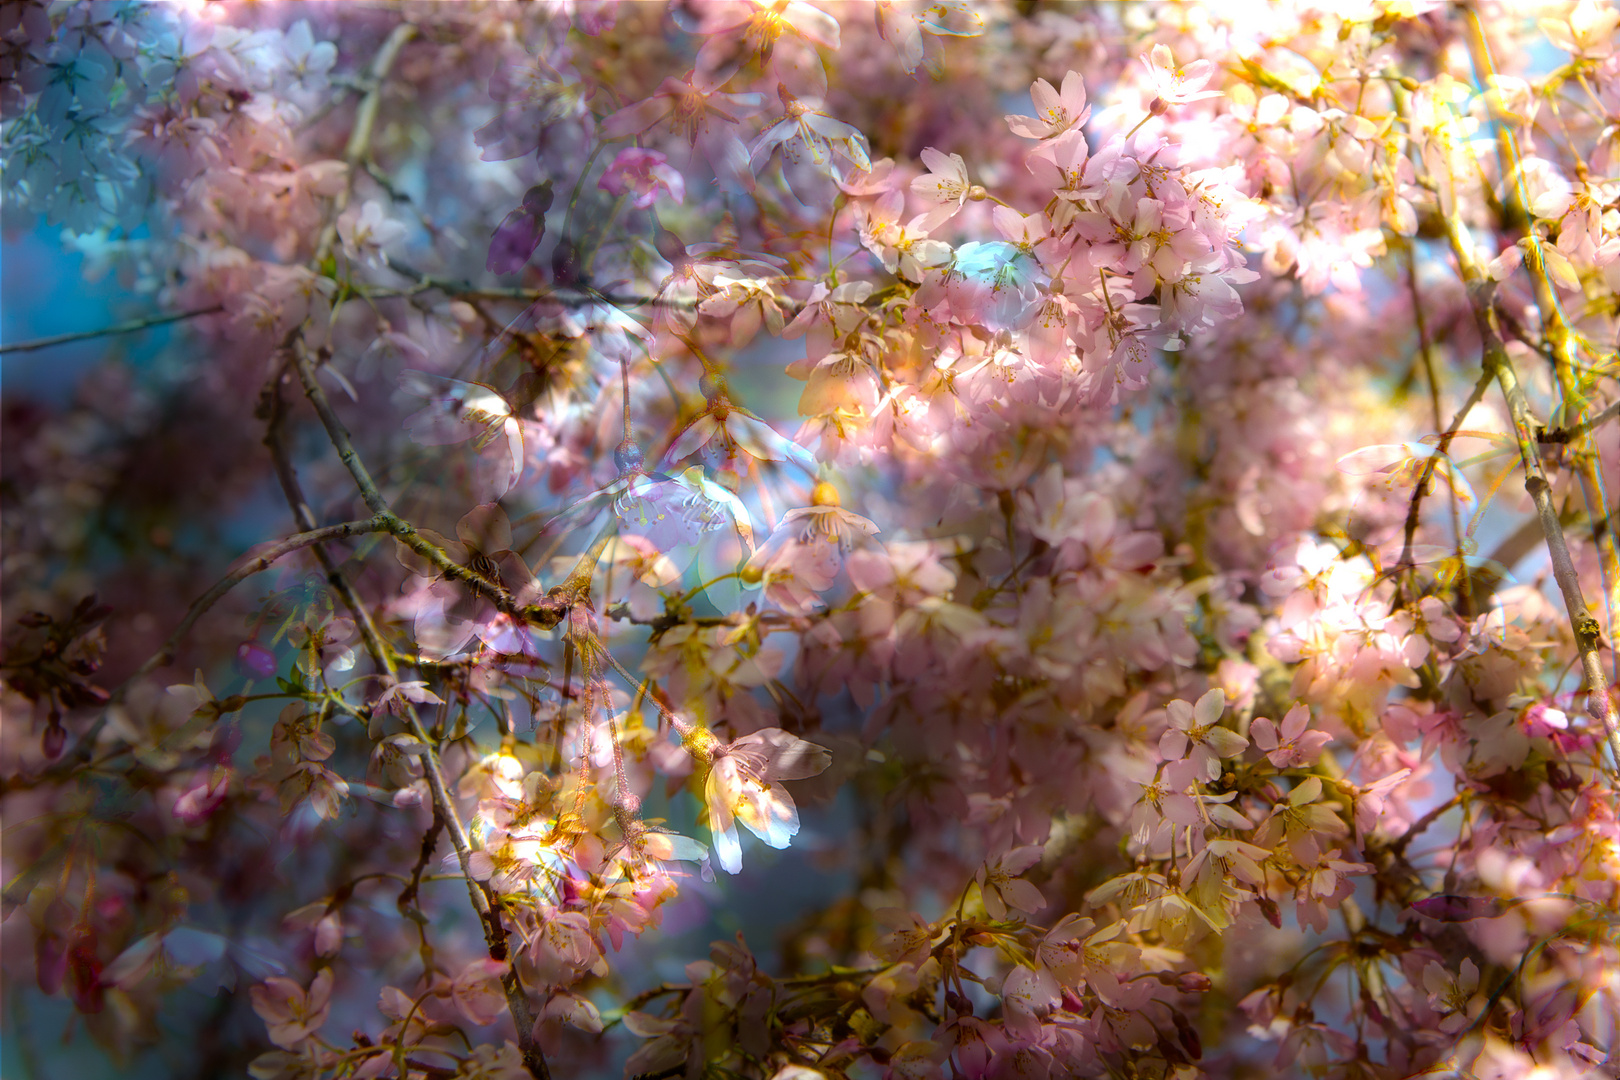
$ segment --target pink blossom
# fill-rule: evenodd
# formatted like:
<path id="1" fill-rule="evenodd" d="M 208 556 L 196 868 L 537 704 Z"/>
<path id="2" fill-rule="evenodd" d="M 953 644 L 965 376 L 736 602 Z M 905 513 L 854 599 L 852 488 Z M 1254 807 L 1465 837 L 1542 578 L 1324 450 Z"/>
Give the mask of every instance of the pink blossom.
<path id="1" fill-rule="evenodd" d="M 1217 687 L 1205 693 L 1195 705 L 1179 700 L 1172 701 L 1165 707 L 1171 725 L 1160 739 L 1159 750 L 1166 760 L 1176 761 L 1188 756 L 1201 778 L 1213 781 L 1221 774 L 1220 758 L 1237 757 L 1248 745 L 1248 740 L 1229 729 L 1220 727 L 1219 722 L 1225 710 L 1225 693 Z"/>
<path id="2" fill-rule="evenodd" d="M 661 152 L 634 147 L 626 147 L 618 153 L 598 182 L 598 187 L 616 196 L 634 195 L 630 204 L 638 209 L 646 209 L 657 201 L 661 191 L 677 204 L 684 202 L 685 182 L 681 174 L 669 165 L 667 157 Z"/>
<path id="3" fill-rule="evenodd" d="M 1037 79 L 1031 88 L 1031 97 L 1035 110 L 1035 116 L 1010 115 L 1005 118 L 1013 134 L 1025 138 L 1046 140 L 1084 126 L 1091 114 L 1082 77 L 1078 72 L 1070 71 L 1064 77 L 1060 92 L 1044 79 Z"/>
<path id="4" fill-rule="evenodd" d="M 315 977 L 307 991 L 293 980 L 279 976 L 270 978 L 249 991 L 254 1009 L 266 1023 L 270 1040 L 284 1049 L 295 1050 L 314 1035 L 325 1022 L 330 1009 L 334 977 L 331 968 L 323 968 Z"/>
<path id="5" fill-rule="evenodd" d="M 771 847 L 785 849 L 799 830 L 798 812 L 793 800 L 780 781 L 802 779 L 820 774 L 831 762 L 831 751 L 775 728 L 767 728 L 725 744 L 700 728 L 686 741 L 695 757 L 709 765 L 705 796 L 716 852 L 722 868 L 734 875 L 741 871 L 741 850 L 734 823 L 738 821 Z"/>
<path id="6" fill-rule="evenodd" d="M 1171 50 L 1163 44 L 1157 44 L 1140 59 L 1147 69 L 1157 100 L 1167 105 L 1182 104 L 1203 99 L 1222 96 L 1220 92 L 1202 89 L 1215 74 L 1215 65 L 1209 59 L 1200 59 L 1182 67 L 1175 64 Z"/>
<path id="7" fill-rule="evenodd" d="M 1285 716 L 1280 726 L 1263 717 L 1257 717 L 1251 723 L 1250 732 L 1254 742 L 1277 768 L 1301 767 L 1312 765 L 1332 737 L 1329 733 L 1320 731 L 1307 732 L 1310 716 L 1308 707 L 1297 703 Z"/>

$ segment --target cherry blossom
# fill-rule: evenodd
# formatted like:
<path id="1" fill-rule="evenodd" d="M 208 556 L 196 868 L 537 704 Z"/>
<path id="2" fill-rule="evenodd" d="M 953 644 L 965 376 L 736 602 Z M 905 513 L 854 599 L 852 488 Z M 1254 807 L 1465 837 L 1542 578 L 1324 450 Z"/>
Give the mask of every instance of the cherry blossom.
<path id="1" fill-rule="evenodd" d="M 734 824 L 738 821 L 771 847 L 785 849 L 799 830 L 799 817 L 794 801 L 780 781 L 818 776 L 831 762 L 832 752 L 775 728 L 768 728 L 723 744 L 711 734 L 698 728 L 686 741 L 694 756 L 708 765 L 705 796 L 716 851 L 721 867 L 733 875 L 741 871 L 741 849 Z"/>
<path id="2" fill-rule="evenodd" d="M 8 241 L 5 424 L 0 495 L 7 983 L 17 1016 L 67 1019 L 79 1073 L 164 1062 L 204 1072 L 220 1016 L 256 1011 L 227 1048 L 258 1078 L 715 1074 L 757 1080 L 1237 1075 L 1255 1069 L 1354 1077 L 1591 1075 L 1612 1055 L 1616 949 L 1594 917 L 1620 895 L 1612 609 L 1620 559 L 1605 507 L 1614 484 L 1619 80 L 1612 5 L 1311 4 L 1057 5 L 915 0 L 403 5 L 50 4 L 0 4 L 0 136 Z M 24 1022 L 6 1033 L 46 1073 L 60 1054 Z M 778 851 L 743 868 L 739 823 Z"/>
<path id="3" fill-rule="evenodd" d="M 679 172 L 669 165 L 667 157 L 660 152 L 631 147 L 620 151 L 598 181 L 598 187 L 618 197 L 634 193 L 631 203 L 636 209 L 644 209 L 654 204 L 660 196 L 660 191 L 675 203 L 683 203 L 685 195 L 685 182 Z"/>
<path id="4" fill-rule="evenodd" d="M 1168 702 L 1166 709 L 1170 725 L 1160 740 L 1159 749 L 1167 760 L 1174 761 L 1186 758 L 1192 762 L 1198 775 L 1207 780 L 1217 780 L 1221 771 L 1220 759 L 1237 756 L 1248 746 L 1248 740 L 1234 731 L 1218 726 L 1226 708 L 1224 691 L 1216 687 L 1202 696 L 1195 705 L 1179 700 Z"/>

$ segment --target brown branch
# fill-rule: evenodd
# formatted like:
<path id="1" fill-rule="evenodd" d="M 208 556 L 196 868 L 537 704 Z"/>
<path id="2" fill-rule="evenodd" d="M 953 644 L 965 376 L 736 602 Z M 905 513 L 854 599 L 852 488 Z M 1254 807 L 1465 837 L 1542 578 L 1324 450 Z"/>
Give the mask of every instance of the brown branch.
<path id="1" fill-rule="evenodd" d="M 281 437 L 281 425 L 285 415 L 285 405 L 281 393 L 281 384 L 286 371 L 279 368 L 264 390 L 260 413 L 267 421 L 264 443 L 270 453 L 280 486 L 298 524 L 305 529 L 314 528 L 315 517 L 304 495 L 296 473 Z M 367 651 L 377 668 L 386 670 L 389 647 L 382 639 L 368 608 L 321 545 L 317 544 L 313 550 L 329 584 L 355 618 Z"/>
<path id="2" fill-rule="evenodd" d="M 1585 399 L 1575 373 L 1577 341 L 1565 315 L 1544 256 L 1545 239 L 1535 231 L 1522 162 L 1511 117 L 1502 114 L 1498 95 L 1485 95 L 1494 115 L 1496 140 L 1504 186 L 1505 206 L 1526 223 L 1526 267 L 1534 288 L 1544 336 L 1551 349 L 1567 424 L 1577 419 Z M 1604 608 L 1612 624 L 1620 604 L 1620 547 L 1612 533 L 1597 525 L 1609 516 L 1598 460 L 1583 432 L 1570 440 L 1573 470 L 1581 486 L 1604 583 Z M 1591 648 L 1582 647 L 1582 661 L 1588 676 L 1588 709 L 1603 722 L 1620 771 L 1620 731 L 1605 687 L 1600 701 L 1595 697 L 1602 678 L 1601 666 L 1595 664 L 1597 633 L 1594 619 L 1591 635 L 1583 630 L 1583 621 L 1593 617 L 1571 606 L 1578 641 L 1591 637 Z M 1464 3 L 1467 44 L 1477 80 L 1483 88 L 1496 72 L 1478 12 L 1474 3 Z M 1559 579 L 1567 603 L 1580 592 L 1571 593 Z M 1555 558 L 1555 576 L 1561 571 Z"/>
<path id="3" fill-rule="evenodd" d="M 1423 473 L 1414 490 L 1409 505 L 1404 525 L 1404 544 L 1396 570 L 1413 567 L 1412 549 L 1419 520 L 1421 503 L 1427 489 L 1430 485 L 1440 457 L 1448 452 L 1449 445 L 1473 408 L 1482 398 L 1492 379 L 1491 373 L 1487 371 L 1482 374 L 1465 402 L 1456 414 L 1447 430 L 1441 434 L 1436 453 L 1427 460 Z"/>
<path id="4" fill-rule="evenodd" d="M 126 683 L 137 679 L 166 664 L 172 660 L 180 642 L 198 620 L 220 599 L 240 582 L 263 571 L 287 554 L 328 541 L 366 533 L 386 531 L 388 525 L 377 517 L 343 523 L 296 534 L 274 543 L 247 562 L 228 573 L 193 603 L 180 624 L 159 650 L 132 673 Z"/>
<path id="5" fill-rule="evenodd" d="M 500 611 L 549 629 L 557 625 L 573 604 L 577 588 L 558 590 L 540 601 L 526 606 L 518 604 L 504 587 L 453 561 L 443 549 L 424 538 L 415 528 L 392 511 L 354 448 L 352 439 L 317 380 L 314 365 L 300 338 L 292 343 L 292 359 L 306 393 L 328 433 L 329 438 L 367 505 L 385 524 L 387 530 L 413 551 L 423 556 L 447 579 L 461 582 L 491 601 Z"/>
<path id="6" fill-rule="evenodd" d="M 514 613 L 520 611 L 507 592 L 450 561 L 446 553 L 420 536 L 415 529 L 392 512 L 354 449 L 352 440 L 315 377 L 315 370 L 299 328 L 290 337 L 290 355 L 306 394 L 367 505 L 386 530 L 439 567 L 446 576 L 465 581 L 504 604 L 502 610 Z M 474 908 L 483 926 L 489 953 L 493 959 L 507 960 L 506 932 L 484 886 L 471 875 L 469 843 L 447 785 L 436 748 L 411 703 L 406 702 L 405 717 L 409 732 L 423 745 L 424 770 L 436 814 L 449 833 Z M 368 94 L 362 99 L 345 153 L 350 166 L 350 182 L 334 201 L 333 215 L 323 231 L 314 259 L 318 266 L 329 254 L 335 235 L 335 220 L 347 204 L 355 166 L 366 159 L 383 83 L 401 48 L 417 33 L 415 25 L 406 21 L 391 31 L 370 67 Z M 533 1033 L 534 1019 L 513 963 L 503 979 L 503 990 L 513 1019 L 525 1067 L 536 1080 L 550 1080 L 549 1067 Z M 380 647 L 373 654 L 390 676 L 398 676 L 392 652 Z M 559 604 L 552 626 L 568 608 Z"/>
<path id="7" fill-rule="evenodd" d="M 1525 489 L 1532 499 L 1575 638 L 1585 681 L 1588 713 L 1602 724 L 1617 767 L 1620 771 L 1620 736 L 1599 654 L 1602 644 L 1601 626 L 1588 609 L 1556 509 L 1552 505 L 1551 488 L 1541 464 L 1538 435 L 1544 426 L 1536 419 L 1501 337 L 1493 305 L 1495 286 L 1481 267 L 1456 207 L 1440 216 L 1467 293 L 1482 344 L 1482 368 L 1499 386 L 1506 400 L 1525 475 Z M 1397 95 L 1397 108 L 1404 114 L 1407 104 Z"/>
<path id="8" fill-rule="evenodd" d="M 29 340 L 8 345 L 0 345 L 0 354 L 30 352 L 73 342 L 107 336 L 120 335 L 222 312 L 224 306 L 216 304 L 210 307 L 170 314 L 143 317 L 92 330 L 57 335 Z"/>

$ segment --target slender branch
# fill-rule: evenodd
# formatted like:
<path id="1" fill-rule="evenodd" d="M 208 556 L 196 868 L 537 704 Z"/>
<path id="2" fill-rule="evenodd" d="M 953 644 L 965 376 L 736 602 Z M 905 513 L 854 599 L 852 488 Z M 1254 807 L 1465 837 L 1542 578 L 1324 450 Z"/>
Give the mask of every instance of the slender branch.
<path id="1" fill-rule="evenodd" d="M 1620 726 L 1617 726 L 1599 653 L 1602 643 L 1601 626 L 1588 610 L 1556 510 L 1552 505 L 1551 488 L 1542 469 L 1535 434 L 1540 425 L 1531 412 L 1527 398 L 1490 315 L 1488 295 L 1494 287 L 1488 282 L 1471 285 L 1469 290 L 1484 343 L 1484 366 L 1494 374 L 1506 399 L 1526 474 L 1525 486 L 1534 503 L 1551 559 L 1554 575 L 1569 614 L 1586 682 L 1588 712 L 1603 724 L 1616 764 L 1620 767 Z"/>
<path id="2" fill-rule="evenodd" d="M 1459 796 L 1454 795 L 1446 801 L 1434 807 L 1411 825 L 1401 836 L 1394 839 L 1388 846 L 1387 850 L 1398 857 L 1403 856 L 1406 848 L 1431 825 L 1447 812 L 1457 806 L 1461 801 Z"/>
<path id="3" fill-rule="evenodd" d="M 406 702 L 406 719 L 409 732 L 424 746 L 424 770 L 430 789 L 436 818 L 449 830 L 473 904 L 484 926 L 486 939 L 492 958 L 507 959 L 505 931 L 489 903 L 485 890 L 470 874 L 470 849 L 443 775 L 435 745 L 416 714 L 413 704 Z M 526 998 L 512 967 L 502 985 L 517 1029 L 526 1067 L 537 1080 L 549 1080 L 550 1074 L 542 1052 L 532 1035 L 533 1018 Z M 274 408 L 266 444 L 271 446 L 283 488 L 296 515 L 302 518 L 310 512 L 279 440 L 279 375 L 275 381 Z M 391 676 L 397 676 L 398 668 L 391 650 L 379 640 L 373 641 L 377 631 L 372 626 L 367 637 L 368 648 L 379 667 Z M 349 585 L 333 570 L 330 577 L 343 588 L 344 599 L 362 621 L 362 628 L 371 626 L 369 615 Z M 313 371 L 308 369 L 308 355 L 298 346 L 292 350 L 302 378 L 307 373 L 306 390 L 313 384 Z M 387 510 L 376 515 L 384 530 L 399 536 L 398 527 L 410 528 Z M 316 404 L 324 422 L 329 416 L 347 444 L 347 434 L 336 420 L 323 393 L 315 386 L 320 399 Z"/>
<path id="4" fill-rule="evenodd" d="M 451 561 L 443 551 L 420 536 L 415 529 L 392 512 L 356 452 L 349 435 L 315 377 L 315 370 L 299 329 L 294 331 L 289 343 L 291 356 L 306 394 L 367 505 L 386 530 L 439 567 L 446 576 L 465 581 L 503 604 L 502 610 L 513 612 L 519 610 L 507 591 Z M 471 873 L 469 843 L 449 791 L 434 742 L 424 728 L 413 704 L 406 702 L 405 716 L 409 732 L 424 746 L 423 763 L 435 811 L 449 833 L 474 908 L 481 920 L 491 958 L 509 960 L 504 926 L 483 885 Z M 390 33 L 370 67 L 370 86 L 359 107 L 344 157 L 350 165 L 350 182 L 334 201 L 333 213 L 321 235 L 313 261 L 318 265 L 326 260 L 335 237 L 335 220 L 347 205 L 355 167 L 367 159 L 384 80 L 400 50 L 418 32 L 414 24 L 405 21 Z M 550 1070 L 533 1033 L 534 1017 L 513 963 L 501 983 L 513 1019 L 525 1067 L 536 1080 L 550 1080 Z M 390 677 L 398 674 L 392 653 L 384 647 L 377 656 Z M 550 622 L 555 625 L 567 607 L 563 607 Z"/>
<path id="5" fill-rule="evenodd" d="M 1564 312 L 1544 256 L 1544 239 L 1535 231 L 1525 177 L 1512 119 L 1501 113 L 1499 95 L 1486 94 L 1486 99 L 1495 114 L 1495 131 L 1506 204 L 1526 222 L 1527 246 L 1525 265 L 1531 279 L 1541 317 L 1543 335 L 1550 346 L 1565 413 L 1563 420 L 1566 425 L 1578 419 L 1585 397 L 1575 374 L 1577 342 Z M 1604 585 L 1604 606 L 1611 636 L 1615 631 L 1615 619 L 1620 606 L 1620 546 L 1611 532 L 1600 531 L 1595 523 L 1607 518 L 1610 512 L 1599 462 L 1584 433 L 1569 440 L 1572 460 L 1593 529 L 1593 542 L 1598 554 Z M 1476 5 L 1464 4 L 1467 42 L 1477 81 L 1484 87 L 1495 74 L 1495 68 Z M 1616 766 L 1620 769 L 1620 736 L 1610 719 L 1605 723 L 1615 737 Z"/>
<path id="6" fill-rule="evenodd" d="M 491 299 L 552 300 L 563 306 L 574 307 L 603 302 L 620 307 L 659 307 L 694 310 L 698 301 L 602 292 L 591 287 L 580 287 L 559 289 L 485 286 L 466 281 L 425 273 L 393 257 L 386 257 L 388 267 L 402 276 L 416 280 L 416 286 L 399 291 L 397 295 L 411 295 L 429 288 L 452 296 Z M 367 295 L 374 297 L 396 295 L 390 289 L 367 289 Z"/>
<path id="7" fill-rule="evenodd" d="M 549 595 L 531 606 L 519 605 L 504 587 L 451 560 L 445 551 L 422 536 L 415 528 L 392 511 L 354 448 L 351 436 L 335 412 L 328 397 L 316 379 L 314 365 L 301 339 L 292 342 L 292 358 L 307 396 L 316 410 L 340 459 L 348 470 L 367 506 L 385 522 L 387 530 L 413 551 L 429 560 L 446 579 L 459 581 L 486 597 L 503 612 L 548 628 L 556 626 L 572 605 L 576 588 L 565 589 L 568 595 Z"/>
<path id="8" fill-rule="evenodd" d="M 326 260 L 336 239 L 336 220 L 346 208 L 350 199 L 356 170 L 368 159 L 371 141 L 380 104 L 381 92 L 387 76 L 402 49 L 417 34 L 417 25 L 406 20 L 396 26 L 384 41 L 373 61 L 367 76 L 368 88 L 357 109 L 355 121 L 343 156 L 348 166 L 348 181 L 335 197 L 331 214 L 318 239 L 313 262 L 318 266 Z"/>
<path id="9" fill-rule="evenodd" d="M 1616 401 L 1592 417 L 1572 427 L 1552 429 L 1541 432 L 1540 439 L 1541 443 L 1566 443 L 1582 438 L 1620 414 L 1620 401 Z"/>
<path id="10" fill-rule="evenodd" d="M 378 517 L 350 521 L 293 535 L 266 547 L 256 556 L 227 574 L 193 603 L 180 624 L 159 650 L 145 661 L 129 678 L 138 679 L 172 660 L 179 644 L 197 621 L 220 599 L 240 582 L 261 572 L 287 554 L 331 540 L 362 534 L 387 530 L 387 523 Z"/>
<path id="11" fill-rule="evenodd" d="M 1404 525 L 1404 543 L 1397 569 L 1412 567 L 1412 551 L 1416 529 L 1419 522 L 1421 502 L 1435 472 L 1438 460 L 1448 452 L 1449 445 L 1473 408 L 1483 397 L 1493 378 L 1488 370 L 1480 376 L 1466 401 L 1455 415 L 1449 427 L 1441 435 L 1435 454 L 1426 461 L 1423 473 L 1413 492 Z"/>
<path id="12" fill-rule="evenodd" d="M 137 332 L 146 329 L 222 312 L 224 306 L 217 304 L 209 307 L 184 312 L 142 317 L 92 330 L 57 335 L 29 340 L 8 345 L 0 345 L 0 355 L 35 351 L 78 341 Z"/>
<path id="13" fill-rule="evenodd" d="M 1599 654 L 1602 644 L 1602 628 L 1588 609 L 1556 509 L 1552 505 L 1551 488 L 1541 464 L 1538 435 L 1543 426 L 1534 416 L 1512 361 L 1503 344 L 1493 306 L 1495 286 L 1481 266 L 1456 207 L 1440 216 L 1465 286 L 1483 347 L 1482 368 L 1498 383 L 1508 407 L 1525 474 L 1525 487 L 1533 502 L 1574 635 L 1585 681 L 1588 713 L 1603 725 L 1616 767 L 1620 770 L 1620 734 Z M 1397 96 L 1398 108 L 1405 112 L 1404 103 Z"/>
<path id="14" fill-rule="evenodd" d="M 316 518 L 304 495 L 296 473 L 281 437 L 281 425 L 285 415 L 285 407 L 280 388 L 286 372 L 283 367 L 277 370 L 264 390 L 259 414 L 267 420 L 264 444 L 270 453 L 280 486 L 299 526 L 306 529 L 314 528 Z M 320 544 L 312 548 L 329 584 L 355 618 L 367 651 L 377 668 L 386 670 L 390 649 L 382 639 L 368 608 Z"/>

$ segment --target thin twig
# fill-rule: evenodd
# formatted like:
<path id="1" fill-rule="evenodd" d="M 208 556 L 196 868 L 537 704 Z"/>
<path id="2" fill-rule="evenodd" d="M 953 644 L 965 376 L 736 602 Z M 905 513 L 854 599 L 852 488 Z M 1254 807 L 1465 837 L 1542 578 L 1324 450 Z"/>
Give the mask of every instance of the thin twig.
<path id="1" fill-rule="evenodd" d="M 1413 567 L 1412 552 L 1416 529 L 1419 523 L 1421 503 L 1426 491 L 1430 485 L 1439 459 L 1447 454 L 1451 442 L 1475 405 L 1479 403 L 1494 377 L 1487 371 L 1480 376 L 1468 398 L 1455 415 L 1449 427 L 1441 434 L 1435 453 L 1426 461 L 1424 469 L 1410 500 L 1404 527 L 1404 543 L 1397 570 Z"/>
<path id="2" fill-rule="evenodd" d="M 285 404 L 281 394 L 281 384 L 286 372 L 284 368 L 278 370 L 265 388 L 261 414 L 267 421 L 264 444 L 269 451 L 281 488 L 298 525 L 306 529 L 314 528 L 315 516 L 303 493 L 294 467 L 281 437 L 281 425 L 285 415 Z M 352 586 L 343 576 L 322 545 L 317 544 L 312 549 L 331 587 L 355 618 L 365 647 L 378 669 L 385 669 L 390 649 L 382 639 L 369 610 Z"/>
<path id="3" fill-rule="evenodd" d="M 1552 505 L 1551 488 L 1541 464 L 1538 435 L 1543 426 L 1535 417 L 1501 337 L 1493 306 L 1495 283 L 1484 273 L 1459 213 L 1456 209 L 1440 215 L 1460 274 L 1464 283 L 1482 344 L 1482 367 L 1498 384 L 1506 400 L 1525 475 L 1525 487 L 1535 507 L 1554 572 L 1570 620 L 1584 676 L 1588 713 L 1603 725 L 1616 765 L 1620 770 L 1620 735 L 1599 654 L 1602 644 L 1602 627 L 1588 609 L 1556 509 Z"/>
<path id="4" fill-rule="evenodd" d="M 447 579 L 461 582 L 487 598 L 502 612 L 549 629 L 557 625 L 572 605 L 576 589 L 561 589 L 533 604 L 520 606 L 504 587 L 469 568 L 453 561 L 443 549 L 424 538 L 415 528 L 392 511 L 354 447 L 352 439 L 317 380 L 313 363 L 301 340 L 292 343 L 292 359 L 306 393 L 328 433 L 329 438 L 368 507 L 386 523 L 388 531 L 413 551 L 427 559 Z"/>
<path id="5" fill-rule="evenodd" d="M 1490 312 L 1490 296 L 1495 283 L 1476 280 L 1469 289 L 1484 346 L 1484 367 L 1493 373 L 1507 401 L 1526 476 L 1525 486 L 1533 501 L 1548 548 L 1554 574 L 1570 618 L 1586 682 L 1587 712 L 1602 723 L 1617 764 L 1620 768 L 1620 726 L 1617 726 L 1599 654 L 1602 644 L 1602 628 L 1587 607 L 1556 509 L 1552 506 L 1551 487 L 1542 469 L 1535 435 L 1540 426 L 1531 409 L 1512 362 L 1506 352 Z"/>
<path id="6" fill-rule="evenodd" d="M 183 312 L 143 317 L 92 330 L 57 335 L 29 340 L 8 345 L 0 345 L 0 354 L 31 352 L 77 341 L 136 332 L 146 329 L 222 312 L 224 306 L 217 304 L 209 307 Z"/>
<path id="7" fill-rule="evenodd" d="M 133 672 L 126 682 L 135 680 L 172 661 L 179 644 L 197 621 L 222 597 L 243 580 L 263 571 L 286 554 L 328 541 L 366 533 L 386 531 L 388 526 L 379 516 L 329 526 L 293 535 L 270 545 L 256 556 L 227 574 L 192 604 L 183 620 L 158 651 Z"/>
<path id="8" fill-rule="evenodd" d="M 355 121 L 343 156 L 348 166 L 347 182 L 334 198 L 331 214 L 318 239 L 313 260 L 317 267 L 326 260 L 337 237 L 336 221 L 349 204 L 356 171 L 368 158 L 383 85 L 400 51 L 417 34 L 417 25 L 407 21 L 398 24 L 384 41 L 373 61 L 367 77 L 368 89 L 357 108 Z"/>
<path id="9" fill-rule="evenodd" d="M 340 457 L 371 511 L 390 533 L 438 566 L 446 576 L 460 579 L 504 602 L 503 611 L 516 612 L 517 606 L 504 589 L 453 563 L 441 549 L 422 538 L 415 529 L 392 512 L 354 449 L 352 441 L 315 378 L 315 371 L 300 331 L 295 331 L 289 351 L 306 393 Z M 448 831 L 475 910 L 481 919 L 491 959 L 509 960 L 505 928 L 484 887 L 471 873 L 469 843 L 445 780 L 435 745 L 410 702 L 405 702 L 405 718 L 409 732 L 424 748 L 422 760 L 436 815 L 442 819 Z M 401 48 L 418 32 L 414 24 L 406 22 L 395 27 L 379 50 L 369 72 L 370 86 L 359 107 L 344 157 L 350 163 L 350 181 L 334 201 L 332 217 L 324 228 L 313 259 L 317 266 L 326 260 L 335 237 L 335 219 L 347 205 L 355 167 L 367 159 L 383 84 Z M 514 963 L 509 963 L 501 984 L 515 1027 L 524 1064 L 535 1080 L 551 1080 L 544 1053 L 535 1038 L 533 1016 Z M 388 676 L 398 677 L 393 654 L 384 647 L 379 658 Z M 552 620 L 554 626 L 566 608 L 562 608 Z"/>
<path id="10" fill-rule="evenodd" d="M 1578 417 L 1585 397 L 1575 374 L 1577 341 L 1564 312 L 1544 255 L 1545 240 L 1534 229 L 1530 200 L 1512 118 L 1501 112 L 1499 95 L 1486 94 L 1487 105 L 1492 109 L 1506 205 L 1527 223 L 1525 265 L 1535 293 L 1544 336 L 1551 349 L 1565 414 L 1563 420 L 1566 425 Z M 1583 433 L 1569 441 L 1573 470 L 1580 483 L 1588 517 L 1593 523 L 1593 539 L 1604 583 L 1603 604 L 1612 636 L 1620 603 L 1620 545 L 1612 534 L 1600 531 L 1595 523 L 1607 518 L 1610 512 L 1598 456 Z M 1484 87 L 1496 73 L 1481 20 L 1473 2 L 1464 5 L 1468 49 L 1478 82 Z M 1611 706 L 1605 698 L 1604 721 L 1613 738 L 1617 769 L 1620 769 L 1620 731 L 1615 728 Z"/>

